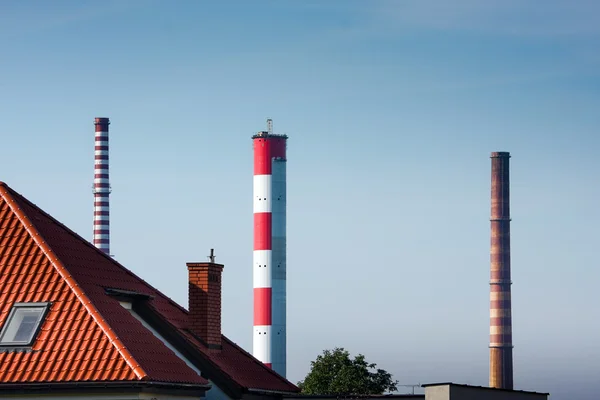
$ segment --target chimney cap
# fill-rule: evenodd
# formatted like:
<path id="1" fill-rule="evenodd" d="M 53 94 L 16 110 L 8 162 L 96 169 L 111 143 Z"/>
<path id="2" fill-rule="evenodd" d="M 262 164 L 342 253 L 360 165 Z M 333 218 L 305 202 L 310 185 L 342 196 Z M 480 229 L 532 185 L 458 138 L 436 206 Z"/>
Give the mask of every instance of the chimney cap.
<path id="1" fill-rule="evenodd" d="M 217 267 L 224 268 L 223 264 L 212 263 L 208 262 L 187 262 L 186 265 L 189 268 L 200 268 Z"/>
<path id="2" fill-rule="evenodd" d="M 110 124 L 110 122 L 109 118 L 105 117 L 96 117 L 94 122 L 95 126 L 97 124 Z"/>
<path id="3" fill-rule="evenodd" d="M 492 152 L 490 158 L 509 158 L 511 157 L 509 152 Z"/>

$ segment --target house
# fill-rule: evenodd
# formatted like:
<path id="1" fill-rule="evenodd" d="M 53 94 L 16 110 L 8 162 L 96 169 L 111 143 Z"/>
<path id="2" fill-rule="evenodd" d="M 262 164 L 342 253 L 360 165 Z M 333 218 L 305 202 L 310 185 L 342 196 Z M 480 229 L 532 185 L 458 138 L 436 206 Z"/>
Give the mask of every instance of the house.
<path id="1" fill-rule="evenodd" d="M 221 333 L 221 274 L 224 266 L 213 263 L 188 263 L 189 279 L 189 311 L 180 306 L 5 184 L 0 181 L 0 397 L 38 398 L 109 399 L 201 399 L 218 400 L 239 399 L 250 400 L 282 398 L 300 392 L 297 387 L 264 365 Z"/>

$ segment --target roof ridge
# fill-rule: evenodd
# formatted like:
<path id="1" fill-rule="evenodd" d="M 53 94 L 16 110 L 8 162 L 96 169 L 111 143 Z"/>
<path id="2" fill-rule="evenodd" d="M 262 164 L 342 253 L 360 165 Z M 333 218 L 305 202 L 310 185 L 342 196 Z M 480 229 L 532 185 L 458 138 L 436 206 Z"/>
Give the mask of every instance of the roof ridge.
<path id="1" fill-rule="evenodd" d="M 0 185 L 0 195 L 4 200 L 21 223 L 34 242 L 48 259 L 59 274 L 64 280 L 91 316 L 132 370 L 140 380 L 148 380 L 148 375 L 142 368 L 109 325 L 104 319 L 98 310 L 72 276 L 62 262 L 53 252 L 40 233 L 36 227 L 22 209 L 18 207 L 18 200 L 16 200 L 14 194 L 21 198 L 27 200 L 4 183 Z M 41 210 L 39 207 L 35 206 L 36 209 Z"/>
<path id="2" fill-rule="evenodd" d="M 183 312 L 188 313 L 188 310 L 183 307 L 149 283 L 126 267 L 109 255 L 99 249 L 86 239 L 61 222 L 25 197 L 17 192 L 4 182 L 0 181 L 0 188 L 5 188 L 19 196 L 20 200 L 24 201 L 36 209 L 36 210 L 66 231 L 66 232 L 80 240 L 87 246 L 117 265 L 124 271 L 140 281 L 150 289 L 165 299 L 169 301 Z"/>

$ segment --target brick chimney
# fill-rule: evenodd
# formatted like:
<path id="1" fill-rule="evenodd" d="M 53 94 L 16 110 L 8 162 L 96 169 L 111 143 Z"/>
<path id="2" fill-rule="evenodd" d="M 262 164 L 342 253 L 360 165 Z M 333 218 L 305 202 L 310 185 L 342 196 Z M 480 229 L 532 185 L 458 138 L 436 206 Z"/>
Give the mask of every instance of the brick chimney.
<path id="1" fill-rule="evenodd" d="M 211 251 L 210 262 L 204 263 L 187 263 L 189 278 L 189 329 L 210 349 L 221 349 L 221 281 L 223 265 L 214 263 L 214 257 L 213 248 Z"/>

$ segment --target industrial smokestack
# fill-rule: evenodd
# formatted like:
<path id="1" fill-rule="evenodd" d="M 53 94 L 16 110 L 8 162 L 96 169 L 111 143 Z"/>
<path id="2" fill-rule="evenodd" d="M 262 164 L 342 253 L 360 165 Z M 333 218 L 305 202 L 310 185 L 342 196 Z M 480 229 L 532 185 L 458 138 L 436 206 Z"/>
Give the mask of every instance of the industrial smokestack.
<path id="1" fill-rule="evenodd" d="M 94 183 L 93 187 L 94 199 L 93 239 L 94 245 L 105 253 L 110 255 L 109 195 L 110 194 L 109 173 L 109 125 L 110 123 L 108 118 L 95 118 L 95 150 Z"/>
<path id="2" fill-rule="evenodd" d="M 253 204 L 254 220 L 253 281 L 254 293 L 254 314 L 253 355 L 259 360 L 282 376 L 286 377 L 286 160 L 286 135 L 277 135 L 272 133 L 272 119 L 267 121 L 267 131 L 263 131 L 253 136 L 254 160 L 254 182 L 253 186 L 254 196 Z"/>
<path id="3" fill-rule="evenodd" d="M 510 220 L 509 159 L 511 155 L 507 152 L 492 152 L 491 157 L 491 238 L 490 316 L 490 369 L 489 386 L 494 388 L 513 389 L 513 358 L 511 304 L 511 295 Z"/>

